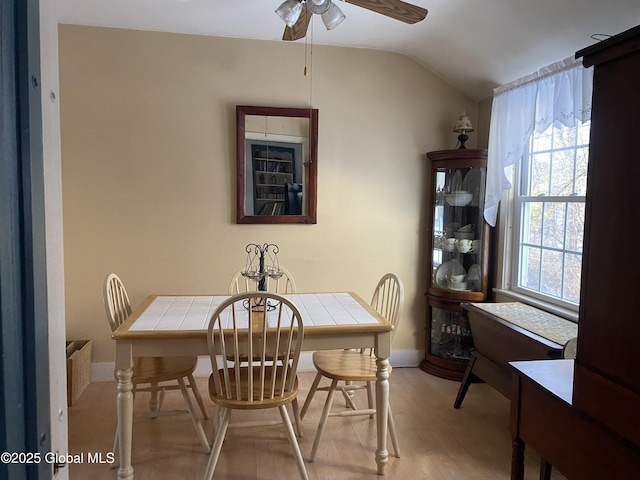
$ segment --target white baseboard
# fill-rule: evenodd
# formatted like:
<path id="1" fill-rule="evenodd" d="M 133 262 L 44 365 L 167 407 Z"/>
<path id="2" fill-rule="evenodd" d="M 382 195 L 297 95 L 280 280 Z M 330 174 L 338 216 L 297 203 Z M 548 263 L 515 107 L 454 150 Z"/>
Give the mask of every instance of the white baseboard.
<path id="1" fill-rule="evenodd" d="M 424 351 L 418 350 L 398 350 L 392 352 L 390 360 L 391 365 L 395 368 L 408 367 L 416 367 L 424 357 Z M 109 382 L 114 381 L 114 362 L 107 362 L 103 363 L 91 363 L 91 382 Z M 211 364 L 208 356 L 200 356 L 194 374 L 196 376 L 208 376 L 211 372 Z M 314 371 L 311 352 L 301 353 L 298 370 L 302 372 L 309 371 Z"/>

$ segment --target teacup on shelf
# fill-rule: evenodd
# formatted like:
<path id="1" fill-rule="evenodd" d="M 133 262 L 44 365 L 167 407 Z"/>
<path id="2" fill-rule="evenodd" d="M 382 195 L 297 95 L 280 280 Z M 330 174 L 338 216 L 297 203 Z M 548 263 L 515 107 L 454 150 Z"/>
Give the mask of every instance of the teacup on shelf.
<path id="1" fill-rule="evenodd" d="M 448 252 L 453 252 L 456 250 L 457 240 L 454 238 L 448 238 L 444 240 L 443 249 Z"/>
<path id="2" fill-rule="evenodd" d="M 472 249 L 472 240 L 466 239 L 459 239 L 457 243 L 457 250 L 462 253 L 466 253 L 471 251 Z"/>

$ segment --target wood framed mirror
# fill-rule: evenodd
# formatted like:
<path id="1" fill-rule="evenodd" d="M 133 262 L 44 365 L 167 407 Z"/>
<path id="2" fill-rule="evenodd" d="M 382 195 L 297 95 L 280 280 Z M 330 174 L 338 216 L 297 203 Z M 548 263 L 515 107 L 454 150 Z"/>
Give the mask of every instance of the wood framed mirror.
<path id="1" fill-rule="evenodd" d="M 236 106 L 237 154 L 237 224 L 291 224 L 295 223 L 315 224 L 317 220 L 317 155 L 318 133 L 318 110 L 309 108 L 289 108 L 250 106 Z"/>

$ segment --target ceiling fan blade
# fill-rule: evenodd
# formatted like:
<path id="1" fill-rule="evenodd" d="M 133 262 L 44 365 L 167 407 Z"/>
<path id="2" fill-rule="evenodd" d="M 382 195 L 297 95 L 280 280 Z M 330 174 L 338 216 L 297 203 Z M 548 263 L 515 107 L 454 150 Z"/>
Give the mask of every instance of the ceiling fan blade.
<path id="1" fill-rule="evenodd" d="M 305 37 L 307 30 L 311 17 L 311 12 L 306 8 L 306 4 L 303 3 L 303 8 L 299 18 L 295 24 L 291 27 L 287 26 L 285 29 L 282 40 L 287 41 L 294 41 Z"/>
<path id="2" fill-rule="evenodd" d="M 426 16 L 429 10 L 405 2 L 400 0 L 342 0 L 346 2 L 389 17 L 409 24 L 413 24 L 422 21 Z"/>

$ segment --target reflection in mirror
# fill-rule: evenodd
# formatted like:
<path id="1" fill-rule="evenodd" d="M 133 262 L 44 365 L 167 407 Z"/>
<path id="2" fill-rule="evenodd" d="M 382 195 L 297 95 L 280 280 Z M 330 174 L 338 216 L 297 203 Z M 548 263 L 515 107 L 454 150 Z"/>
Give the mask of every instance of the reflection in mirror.
<path id="1" fill-rule="evenodd" d="M 249 115 L 245 117 L 245 214 L 250 215 L 300 215 L 308 213 L 308 206 L 303 200 L 303 194 L 308 188 L 302 166 L 307 164 L 309 122 L 308 118 L 276 117 Z"/>
<path id="2" fill-rule="evenodd" d="M 318 110 L 313 109 L 237 106 L 237 223 L 316 223 L 317 155 L 317 128 Z"/>

